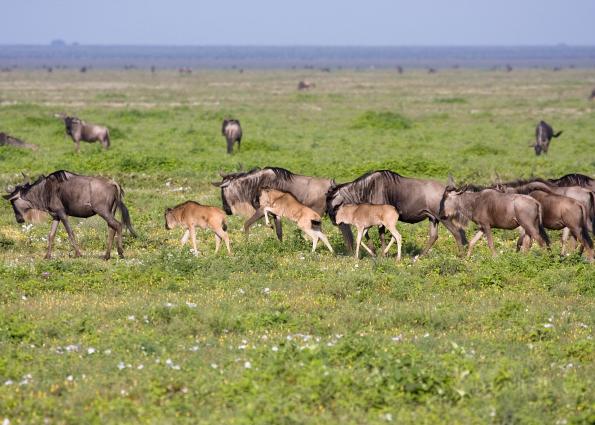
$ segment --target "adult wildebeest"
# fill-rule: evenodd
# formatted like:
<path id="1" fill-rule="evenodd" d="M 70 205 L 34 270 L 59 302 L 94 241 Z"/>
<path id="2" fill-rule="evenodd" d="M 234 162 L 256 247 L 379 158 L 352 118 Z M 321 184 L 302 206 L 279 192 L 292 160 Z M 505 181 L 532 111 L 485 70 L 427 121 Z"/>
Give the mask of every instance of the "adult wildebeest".
<path id="1" fill-rule="evenodd" d="M 242 129 L 239 120 L 233 119 L 224 119 L 222 125 L 222 135 L 226 138 L 227 144 L 227 153 L 230 154 L 233 152 L 233 146 L 236 141 L 238 145 L 238 151 L 240 150 L 240 146 L 242 137 Z"/>
<path id="2" fill-rule="evenodd" d="M 80 141 L 90 142 L 88 143 L 100 141 L 104 149 L 108 149 L 111 143 L 110 140 L 109 131 L 107 127 L 98 125 L 90 124 L 76 117 L 63 114 L 55 115 L 64 121 L 66 134 L 70 136 L 75 144 L 75 149 L 78 154 L 80 147 Z"/>
<path id="3" fill-rule="evenodd" d="M 574 199 L 541 190 L 536 190 L 528 193 L 528 195 L 535 199 L 541 204 L 542 210 L 542 220 L 544 228 L 555 230 L 560 230 L 566 227 L 574 238 L 580 242 L 585 250 L 587 259 L 593 262 L 593 243 L 589 235 L 587 227 L 588 218 L 587 213 L 583 205 Z M 523 242 L 523 238 L 529 238 L 522 230 L 517 246 L 520 246 Z M 563 239 L 562 254 L 565 254 L 565 242 Z"/>
<path id="4" fill-rule="evenodd" d="M 314 83 L 307 81 L 301 80 L 303 81 L 299 81 L 298 86 L 299 87 L 297 87 L 299 91 L 311 89 L 316 87 L 315 83 Z"/>
<path id="5" fill-rule="evenodd" d="M 491 228 L 514 229 L 520 226 L 530 238 L 535 239 L 540 245 L 549 247 L 549 239 L 543 227 L 541 206 L 539 202 L 531 197 L 526 195 L 504 193 L 494 189 L 478 189 L 466 186 L 458 190 L 449 184 L 444 191 L 440 204 L 440 217 L 444 219 L 450 218 L 464 225 L 470 220 L 478 225 L 479 229 L 475 236 L 470 240 L 467 255 L 470 256 L 474 246 L 485 233 L 488 245 L 493 255 L 497 255 L 494 245 Z M 522 248 L 517 243 L 517 249 Z M 527 250 L 530 245 L 525 246 Z"/>
<path id="6" fill-rule="evenodd" d="M 38 148 L 36 145 L 25 142 L 7 134 L 3 132 L 0 132 L 0 146 L 6 145 L 10 146 L 14 146 L 20 148 L 25 148 L 33 150 L 37 150 Z"/>
<path id="7" fill-rule="evenodd" d="M 535 143 L 530 145 L 530 147 L 533 147 L 537 156 L 539 156 L 542 152 L 547 154 L 551 140 L 560 136 L 563 131 L 556 132 L 555 134 L 551 126 L 544 121 L 540 121 L 536 128 L 535 133 L 536 138 Z"/>
<path id="8" fill-rule="evenodd" d="M 595 89 L 593 89 L 589 98 L 589 100 L 591 100 L 595 99 Z"/>
<path id="9" fill-rule="evenodd" d="M 583 174 L 575 173 L 571 173 L 556 179 L 548 179 L 547 181 L 551 184 L 555 186 L 562 187 L 575 186 L 579 186 L 589 190 L 595 193 L 595 179 L 592 178 Z"/>
<path id="10" fill-rule="evenodd" d="M 271 188 L 291 193 L 299 202 L 309 207 L 322 216 L 325 212 L 325 197 L 333 181 L 329 179 L 317 178 L 295 174 L 285 169 L 277 167 L 267 167 L 263 169 L 256 168 L 248 172 L 221 174 L 222 182 L 213 182 L 213 185 L 221 188 L 221 195 L 223 208 L 228 215 L 234 214 L 249 218 L 244 225 L 244 229 L 247 235 L 250 227 L 258 220 L 264 216 L 263 209 L 258 207 L 257 201 L 263 188 Z M 282 241 L 282 229 L 279 219 L 275 217 L 275 225 L 278 239 Z"/>
<path id="11" fill-rule="evenodd" d="M 407 178 L 388 170 L 380 170 L 367 173 L 351 182 L 332 186 L 327 195 L 327 211 L 332 222 L 336 224 L 336 213 L 339 207 L 344 204 L 385 204 L 394 206 L 399 214 L 399 220 L 408 223 L 417 223 L 426 219 L 430 220 L 429 238 L 426 246 L 420 255 L 424 255 L 434 244 L 438 236 L 438 223 L 442 222 L 453 235 L 460 249 L 467 243 L 464 230 L 450 219 L 441 219 L 439 215 L 440 203 L 446 186 L 438 181 L 411 178 Z M 348 225 L 342 224 L 339 226 L 349 250 L 353 252 L 353 235 Z M 381 238 L 384 229 L 380 228 Z"/>
<path id="12" fill-rule="evenodd" d="M 51 258 L 52 245 L 59 223 L 62 222 L 68 234 L 70 241 L 74 248 L 76 257 L 82 256 L 68 221 L 68 216 L 87 218 L 98 214 L 108 223 L 108 232 L 107 249 L 104 257 L 106 260 L 110 258 L 114 235 L 117 235 L 117 249 L 119 256 L 123 259 L 122 232 L 122 225 L 114 217 L 116 209 L 120 210 L 123 222 L 132 235 L 137 235 L 132 227 L 128 210 L 123 202 L 123 191 L 117 183 L 107 178 L 78 175 L 61 169 L 47 176 L 41 176 L 33 184 L 27 183 L 17 186 L 3 197 L 11 202 L 17 223 L 23 223 L 33 212 L 40 211 L 48 213 L 53 220 L 48 238 L 48 245 L 46 259 Z"/>

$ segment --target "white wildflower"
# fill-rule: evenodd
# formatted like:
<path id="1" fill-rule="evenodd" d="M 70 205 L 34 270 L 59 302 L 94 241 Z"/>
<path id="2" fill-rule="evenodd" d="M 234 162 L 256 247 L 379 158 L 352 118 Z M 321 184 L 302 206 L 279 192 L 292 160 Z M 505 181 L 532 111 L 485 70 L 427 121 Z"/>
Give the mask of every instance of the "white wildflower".
<path id="1" fill-rule="evenodd" d="M 266 287 L 265 287 L 262 292 L 265 294 L 269 294 L 270 292 L 270 288 Z"/>
<path id="2" fill-rule="evenodd" d="M 542 327 L 547 328 L 552 328 L 555 326 L 551 323 L 546 323 L 542 325 L 544 326 Z"/>
<path id="3" fill-rule="evenodd" d="M 196 308 L 197 306 L 197 304 L 195 303 L 190 302 L 186 302 L 186 305 L 190 308 Z"/>
<path id="4" fill-rule="evenodd" d="M 249 369 L 253 368 L 252 367 L 251 362 L 249 361 L 245 361 L 244 364 L 244 368 Z"/>
<path id="5" fill-rule="evenodd" d="M 14 381 L 13 381 L 9 379 L 10 380 L 6 380 L 4 383 L 5 386 L 9 386 L 14 384 Z"/>
<path id="6" fill-rule="evenodd" d="M 218 368 L 218 365 L 215 363 L 211 363 L 211 368 L 216 369 Z"/>
<path id="7" fill-rule="evenodd" d="M 385 413 L 382 417 L 383 419 L 389 422 L 393 420 L 393 417 L 391 413 Z"/>
<path id="8" fill-rule="evenodd" d="M 193 352 L 197 352 L 199 350 L 199 346 L 197 345 L 193 346 L 189 349 L 189 350 Z"/>
<path id="9" fill-rule="evenodd" d="M 74 377 L 72 375 L 68 375 L 66 378 L 66 379 L 68 382 L 72 382 L 74 381 Z"/>
<path id="10" fill-rule="evenodd" d="M 130 321 L 135 321 L 136 319 L 134 315 L 130 315 L 126 317 L 128 318 L 127 319 Z"/>
<path id="11" fill-rule="evenodd" d="M 88 347 L 87 351 L 87 355 L 88 354 L 90 355 L 95 353 L 96 351 L 96 349 L 92 347 Z"/>
<path id="12" fill-rule="evenodd" d="M 119 370 L 122 370 L 126 368 L 126 364 L 122 361 L 120 361 L 117 366 Z"/>
<path id="13" fill-rule="evenodd" d="M 280 349 L 276 346 L 273 346 L 272 349 L 273 352 L 276 352 Z"/>

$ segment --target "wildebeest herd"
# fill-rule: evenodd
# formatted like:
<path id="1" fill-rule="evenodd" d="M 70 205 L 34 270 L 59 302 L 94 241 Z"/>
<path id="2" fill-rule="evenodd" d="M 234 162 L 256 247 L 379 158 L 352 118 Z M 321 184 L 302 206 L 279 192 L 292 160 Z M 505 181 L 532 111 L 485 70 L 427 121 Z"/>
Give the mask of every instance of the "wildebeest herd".
<path id="1" fill-rule="evenodd" d="M 222 240 L 231 254 L 225 214 L 245 216 L 244 232 L 247 236 L 251 226 L 264 216 L 267 226 L 271 214 L 278 239 L 282 241 L 281 217 L 285 217 L 294 222 L 312 241 L 312 252 L 320 239 L 332 253 L 333 248 L 322 230 L 322 218 L 325 214 L 341 230 L 347 249 L 359 257 L 360 245 L 373 256 L 376 252 L 369 239 L 368 230 L 377 226 L 384 256 L 393 243 L 397 242 L 397 259 L 401 258 L 402 238 L 396 227 L 397 219 L 408 224 L 429 220 L 429 239 L 419 255 L 427 254 L 438 238 L 438 225 L 442 223 L 453 236 L 461 253 L 467 246 L 467 255 L 471 255 L 474 246 L 484 234 L 490 250 L 496 255 L 491 229 L 520 229 L 517 250 L 529 250 L 534 239 L 541 247 L 549 247 L 550 241 L 545 229 L 562 230 L 562 254 L 575 250 L 577 241 L 589 262 L 594 260 L 592 236 L 595 226 L 595 179 L 581 174 L 569 174 L 557 179 L 543 179 L 519 180 L 506 183 L 497 182 L 490 186 L 465 185 L 456 188 L 451 177 L 446 185 L 439 181 L 406 177 L 389 170 L 380 170 L 367 173 L 351 182 L 338 184 L 333 179 L 298 175 L 277 166 L 221 175 L 222 180 L 212 184 L 220 188 L 223 210 L 189 200 L 165 211 L 165 225 L 168 230 L 180 225 L 186 228 L 181 241 L 183 246 L 191 238 L 193 249 L 197 255 L 196 227 L 213 230 L 218 252 Z M 68 216 L 85 218 L 100 215 L 109 224 L 105 260 L 110 258 L 114 236 L 119 257 L 123 257 L 122 226 L 135 236 L 128 210 L 123 201 L 124 191 L 116 182 L 100 177 L 84 176 L 61 170 L 9 189 L 4 198 L 11 202 L 17 222 L 38 222 L 48 215 L 52 218 L 46 257 L 51 258 L 52 245 L 58 226 L 62 222 L 77 257 L 81 254 L 69 221 Z M 99 141 L 106 150 L 111 145 L 107 127 L 87 123 L 79 118 L 61 113 L 55 116 L 64 121 L 66 134 L 72 138 L 77 154 L 81 141 L 92 142 Z M 536 139 L 533 145 L 536 155 L 548 152 L 550 141 L 562 134 L 541 120 L 535 131 Z M 236 142 L 240 148 L 242 130 L 239 120 L 228 118 L 223 121 L 221 131 L 227 142 L 227 151 L 230 155 Z M 469 221 L 475 222 L 479 230 L 468 243 L 465 228 Z M 351 224 L 357 228 L 357 238 L 354 245 Z M 385 233 L 387 229 L 392 237 L 385 247 Z M 122 224 L 115 217 L 116 210 L 121 210 Z"/>
<path id="2" fill-rule="evenodd" d="M 249 171 L 222 175 L 222 180 L 212 184 L 220 188 L 223 210 L 189 200 L 165 211 L 165 227 L 169 230 L 179 225 L 187 228 L 181 241 L 184 245 L 191 236 L 194 253 L 198 254 L 195 232 L 196 227 L 211 229 L 215 235 L 217 253 L 222 240 L 231 254 L 225 214 L 245 216 L 244 232 L 248 235 L 249 227 L 264 216 L 268 225 L 269 213 L 273 218 L 278 239 L 282 240 L 281 217 L 291 220 L 311 239 L 313 253 L 320 239 L 332 253 L 333 249 L 322 229 L 322 218 L 326 213 L 341 230 L 348 250 L 358 257 L 360 245 L 373 256 L 375 251 L 369 240 L 367 230 L 377 225 L 382 245 L 381 255 L 385 255 L 393 242 L 397 242 L 397 261 L 401 258 L 402 239 L 395 222 L 417 223 L 427 219 L 430 223 L 428 242 L 420 254 L 426 254 L 438 238 L 438 224 L 442 223 L 453 235 L 461 252 L 467 247 L 467 256 L 471 255 L 474 246 L 484 234 L 490 249 L 496 255 L 491 229 L 520 229 L 517 250 L 528 250 L 534 240 L 543 247 L 549 248 L 550 241 L 545 229 L 563 230 L 563 253 L 572 250 L 565 245 L 578 241 L 588 261 L 594 261 L 593 243 L 591 237 L 595 227 L 595 179 L 581 174 L 569 174 L 557 179 L 535 179 L 494 184 L 486 187 L 467 185 L 456 188 L 450 176 L 446 184 L 437 181 L 405 177 L 388 170 L 371 171 L 350 182 L 336 185 L 335 180 L 298 175 L 277 166 Z M 11 188 L 5 198 L 11 202 L 17 223 L 38 221 L 47 214 L 52 218 L 46 257 L 51 259 L 51 249 L 58 226 L 62 222 L 77 257 L 81 253 L 68 220 L 68 216 L 85 218 L 100 215 L 108 223 L 108 235 L 105 259 L 110 259 L 114 236 L 119 256 L 123 257 L 122 230 L 124 225 L 132 235 L 136 235 L 131 223 L 129 212 L 123 201 L 124 191 L 116 182 L 105 178 L 84 176 L 61 170 Z M 464 228 L 470 220 L 477 224 L 478 231 L 468 244 Z M 385 247 L 384 234 L 387 228 L 391 235 L 390 243 Z M 350 225 L 354 225 L 358 232 L 355 247 Z M 116 210 L 121 211 L 122 223 L 115 219 Z"/>

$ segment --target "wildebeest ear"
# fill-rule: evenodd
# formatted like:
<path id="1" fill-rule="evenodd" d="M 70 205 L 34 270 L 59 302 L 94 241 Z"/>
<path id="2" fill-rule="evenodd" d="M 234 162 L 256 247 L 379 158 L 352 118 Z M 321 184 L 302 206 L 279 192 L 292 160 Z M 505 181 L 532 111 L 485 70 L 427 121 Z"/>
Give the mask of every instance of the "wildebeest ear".
<path id="1" fill-rule="evenodd" d="M 454 180 L 452 174 L 449 173 L 446 187 L 448 191 L 454 188 L 455 186 Z"/>
<path id="2" fill-rule="evenodd" d="M 335 179 L 331 179 L 331 183 L 330 187 L 334 189 L 335 188 L 337 187 L 337 184 Z"/>
<path id="3" fill-rule="evenodd" d="M 13 195 L 9 193 L 9 194 L 2 195 L 3 198 L 7 200 L 9 200 L 12 196 Z"/>

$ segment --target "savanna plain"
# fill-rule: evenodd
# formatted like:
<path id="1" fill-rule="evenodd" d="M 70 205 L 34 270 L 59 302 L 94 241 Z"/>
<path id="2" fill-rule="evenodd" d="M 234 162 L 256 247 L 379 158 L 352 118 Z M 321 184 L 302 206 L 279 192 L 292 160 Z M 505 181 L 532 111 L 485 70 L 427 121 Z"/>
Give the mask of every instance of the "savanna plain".
<path id="1" fill-rule="evenodd" d="M 0 130 L 40 146 L 37 151 L 0 147 L 0 187 L 22 183 L 21 171 L 33 178 L 60 169 L 112 178 L 122 185 L 138 238 L 124 237 L 125 259 L 101 260 L 108 229 L 102 218 L 70 219 L 84 255 L 74 259 L 63 227 L 59 231 L 52 261 L 43 260 L 49 223 L 19 225 L 7 200 L 0 203 L 0 416 L 11 424 L 60 423 L 232 423 L 591 424 L 595 422 L 595 344 L 593 340 L 595 268 L 577 253 L 561 258 L 559 232 L 549 232 L 553 242 L 551 253 L 535 247 L 525 256 L 515 252 L 516 232 L 494 231 L 498 256 L 493 258 L 483 239 L 469 259 L 458 257 L 455 240 L 441 226 L 439 239 L 428 255 L 413 262 L 427 239 L 428 223 L 396 225 L 404 239 L 404 259 L 397 264 L 394 257 L 354 259 L 346 253 L 339 230 L 326 218 L 322 225 L 338 255 L 320 247 L 314 255 L 294 224 L 285 222 L 283 243 L 262 223 L 245 239 L 240 216 L 228 219 L 233 255 L 214 253 L 214 234 L 198 232 L 200 257 L 178 243 L 183 230 L 165 230 L 164 209 L 189 199 L 221 207 L 220 190 L 210 184 L 223 173 L 267 166 L 281 166 L 297 173 L 349 181 L 370 170 L 389 169 L 406 176 L 446 180 L 450 172 L 458 183 L 483 183 L 529 176 L 558 177 L 570 172 L 595 173 L 595 110 L 587 98 L 595 83 L 594 70 L 442 70 L 438 72 L 379 70 L 198 71 L 180 76 L 177 71 L 113 71 L 92 69 L 83 74 L 72 70 L 0 72 Z M 65 112 L 111 128 L 112 148 L 104 152 L 99 144 L 83 144 L 78 156 L 55 113 Z M 548 155 L 536 157 L 529 146 L 541 118 L 565 133 L 553 141 Z M 245 131 L 241 151 L 227 156 L 220 123 L 227 115 L 239 118 Z M 298 93 L 297 82 L 303 78 L 317 83 L 313 90 Z"/>

